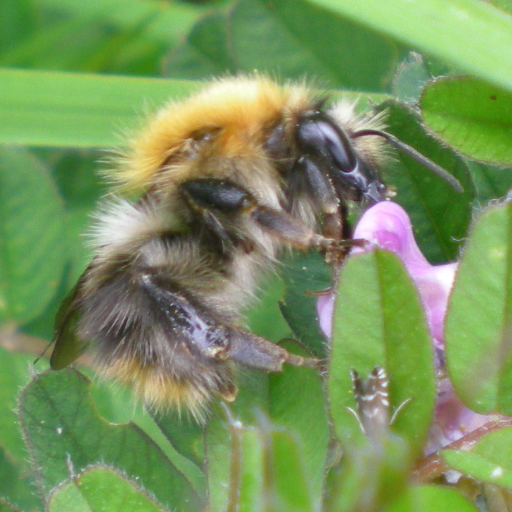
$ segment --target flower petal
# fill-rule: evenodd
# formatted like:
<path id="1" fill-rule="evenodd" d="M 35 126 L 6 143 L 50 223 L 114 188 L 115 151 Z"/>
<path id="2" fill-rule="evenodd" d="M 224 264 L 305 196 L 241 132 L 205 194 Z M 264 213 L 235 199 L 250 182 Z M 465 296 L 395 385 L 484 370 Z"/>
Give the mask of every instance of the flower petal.
<path id="1" fill-rule="evenodd" d="M 453 263 L 442 265 L 431 265 L 421 252 L 415 240 L 410 220 L 404 209 L 398 204 L 391 202 L 380 202 L 368 210 L 363 216 L 357 225 L 354 234 L 354 238 L 361 238 L 366 240 L 370 243 L 364 248 L 354 248 L 353 253 L 369 250 L 376 247 L 394 252 L 401 258 L 418 289 L 423 304 L 431 334 L 437 346 L 442 346 L 443 340 L 443 326 L 447 303 L 458 263 Z"/>

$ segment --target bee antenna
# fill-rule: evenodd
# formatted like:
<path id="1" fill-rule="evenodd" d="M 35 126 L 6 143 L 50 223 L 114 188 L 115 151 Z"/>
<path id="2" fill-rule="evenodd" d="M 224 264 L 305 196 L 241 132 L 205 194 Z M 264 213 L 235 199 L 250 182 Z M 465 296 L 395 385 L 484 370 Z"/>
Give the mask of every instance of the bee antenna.
<path id="1" fill-rule="evenodd" d="M 387 140 L 390 144 L 415 160 L 426 168 L 446 181 L 459 193 L 463 193 L 463 188 L 458 180 L 444 169 L 434 162 L 391 134 L 380 130 L 372 129 L 363 129 L 353 134 L 352 137 L 355 138 L 365 136 L 379 136 Z"/>

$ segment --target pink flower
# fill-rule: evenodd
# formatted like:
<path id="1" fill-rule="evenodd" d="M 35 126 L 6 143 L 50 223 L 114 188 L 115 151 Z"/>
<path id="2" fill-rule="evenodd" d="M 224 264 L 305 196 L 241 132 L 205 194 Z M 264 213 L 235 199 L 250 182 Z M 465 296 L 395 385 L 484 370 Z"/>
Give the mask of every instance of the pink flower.
<path id="1" fill-rule="evenodd" d="M 480 427 L 491 420 L 491 416 L 478 414 L 464 406 L 455 394 L 452 386 L 448 378 L 444 377 L 438 383 L 438 388 L 434 420 L 431 426 L 425 451 L 426 455 L 435 452 L 449 444 L 463 437 L 470 432 Z"/>
<path id="2" fill-rule="evenodd" d="M 419 291 L 424 307 L 428 324 L 435 345 L 438 349 L 443 347 L 443 329 L 444 317 L 448 298 L 454 279 L 457 263 L 452 263 L 441 265 L 432 265 L 428 262 L 419 249 L 414 238 L 411 223 L 407 214 L 402 207 L 395 203 L 387 201 L 378 203 L 365 212 L 356 227 L 353 238 L 367 240 L 368 244 L 363 248 L 355 247 L 351 253 L 366 252 L 375 248 L 380 248 L 396 253 L 402 260 Z M 321 328 L 326 335 L 330 337 L 333 305 L 333 296 L 321 296 L 318 301 L 317 307 Z"/>
<path id="3" fill-rule="evenodd" d="M 363 248 L 355 247 L 352 253 L 365 252 L 378 248 L 394 252 L 400 257 L 418 290 L 424 309 L 436 354 L 436 365 L 440 375 L 444 375 L 444 320 L 450 291 L 452 287 L 458 263 L 431 265 L 422 254 L 415 241 L 409 217 L 402 207 L 392 202 L 381 202 L 368 209 L 358 223 L 353 235 L 355 239 L 364 239 L 369 243 Z M 475 413 L 467 408 L 458 400 L 448 379 L 444 376 L 438 384 L 438 395 L 434 422 L 432 426 L 427 447 L 428 454 L 462 437 L 470 431 L 484 424 L 490 418 Z M 317 305 L 320 326 L 324 333 L 330 338 L 334 300 L 333 294 L 319 297 Z"/>

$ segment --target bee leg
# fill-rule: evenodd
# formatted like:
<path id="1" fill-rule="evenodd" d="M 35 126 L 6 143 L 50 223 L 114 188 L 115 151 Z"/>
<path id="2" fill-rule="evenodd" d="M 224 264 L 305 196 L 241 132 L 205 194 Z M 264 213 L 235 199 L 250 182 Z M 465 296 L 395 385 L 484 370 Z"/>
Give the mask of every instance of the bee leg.
<path id="1" fill-rule="evenodd" d="M 192 180 L 184 183 L 180 188 L 181 194 L 188 206 L 195 215 L 201 218 L 202 224 L 208 228 L 217 238 L 221 242 L 222 250 L 225 253 L 232 249 L 234 244 L 225 227 L 214 212 L 215 208 L 211 201 L 208 200 L 211 193 L 211 187 L 203 180 Z"/>
<path id="2" fill-rule="evenodd" d="M 184 182 L 180 187 L 180 191 L 192 210 L 201 215 L 202 219 L 210 219 L 207 224 L 223 243 L 227 241 L 233 245 L 245 243 L 242 239 L 237 237 L 237 233 L 229 227 L 232 218 L 246 216 L 255 221 L 261 228 L 294 246 L 304 249 L 317 247 L 325 250 L 327 254 L 338 254 L 331 260 L 340 259 L 346 254 L 347 248 L 353 245 L 353 241 L 327 237 L 316 232 L 284 211 L 259 204 L 249 192 L 228 180 L 210 179 L 197 179 Z"/>
<path id="3" fill-rule="evenodd" d="M 351 247 L 364 245 L 365 240 L 355 240 L 351 239 L 351 227 L 346 220 L 348 213 L 346 204 L 338 195 L 330 175 L 322 170 L 314 159 L 310 156 L 305 156 L 297 164 L 300 168 L 300 174 L 304 179 L 308 194 L 314 199 L 317 210 L 322 214 L 323 220 L 322 233 L 325 237 L 339 241 L 331 248 L 326 248 L 325 253 L 326 260 L 330 265 L 338 266 L 343 262 Z"/>
<path id="4" fill-rule="evenodd" d="M 228 228 L 230 218 L 246 216 L 252 218 L 262 228 L 277 235 L 295 245 L 306 248 L 311 246 L 321 245 L 320 240 L 328 239 L 316 233 L 284 211 L 260 205 L 250 193 L 241 187 L 227 180 L 209 179 L 198 179 L 185 182 L 180 186 L 180 190 L 193 210 L 201 214 L 204 219 L 208 216 L 216 219 L 217 226 L 209 225 L 220 236 L 229 237 Z"/>
<path id="5" fill-rule="evenodd" d="M 248 206 L 254 204 L 255 200 L 249 192 L 227 180 L 209 178 L 185 181 L 179 188 L 181 194 L 191 211 L 201 218 L 203 222 L 218 239 L 222 243 L 223 252 L 227 253 L 235 246 L 242 246 L 249 253 L 253 248 L 253 244 L 248 240 L 243 238 L 231 225 L 233 220 L 243 213 Z"/>
<path id="6" fill-rule="evenodd" d="M 213 316 L 211 312 L 173 289 L 172 285 L 156 273 L 146 270 L 139 278 L 143 288 L 148 295 L 154 302 L 155 308 L 159 311 L 168 332 L 174 332 L 177 337 L 181 339 L 191 352 L 199 352 L 207 361 L 218 362 L 231 360 L 248 367 L 267 371 L 280 372 L 285 362 L 300 366 L 314 366 L 313 361 L 289 353 L 281 347 L 263 338 L 244 330 L 230 326 Z M 209 366 L 205 365 L 203 371 Z"/>
<path id="7" fill-rule="evenodd" d="M 327 251 L 338 250 L 345 250 L 346 246 L 353 246 L 353 240 L 334 239 L 325 236 L 314 231 L 304 224 L 296 220 L 286 212 L 259 205 L 255 205 L 251 212 L 253 219 L 269 232 L 273 233 L 278 237 L 287 242 L 299 248 L 306 249 L 315 247 L 323 249 Z"/>
<path id="8" fill-rule="evenodd" d="M 329 238 L 340 239 L 349 237 L 348 226 L 344 221 L 346 217 L 346 207 L 337 195 L 333 183 L 327 173 L 323 172 L 315 162 L 310 157 L 306 156 L 301 159 L 297 164 L 298 169 L 296 171 L 305 187 L 308 195 L 313 198 L 317 210 L 322 214 L 323 220 L 323 227 L 322 231 L 325 236 Z"/>
<path id="9" fill-rule="evenodd" d="M 228 351 L 229 358 L 245 366 L 262 370 L 278 372 L 282 370 L 283 362 L 296 366 L 304 366 L 316 368 L 319 364 L 319 360 L 312 358 L 305 358 L 301 356 L 289 353 L 287 350 L 263 338 L 242 329 L 234 329 L 230 337 L 230 347 Z"/>

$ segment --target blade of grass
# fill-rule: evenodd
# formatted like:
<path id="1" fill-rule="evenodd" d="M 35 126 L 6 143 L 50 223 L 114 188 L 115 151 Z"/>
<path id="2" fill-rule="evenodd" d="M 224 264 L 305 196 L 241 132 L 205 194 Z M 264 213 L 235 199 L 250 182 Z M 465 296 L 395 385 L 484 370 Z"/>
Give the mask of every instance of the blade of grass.
<path id="1" fill-rule="evenodd" d="M 120 135 L 135 126 L 149 112 L 162 105 L 171 98 L 183 97 L 197 85 L 192 82 L 170 80 L 36 71 L 1 69 L 0 74 L 0 111 L 2 115 L 0 126 L 0 143 L 40 146 L 81 147 L 101 147 L 119 145 Z"/>
<path id="2" fill-rule="evenodd" d="M 512 91 L 512 69 L 504 63 L 510 62 L 510 48 L 512 48 L 512 17 L 488 3 L 477 0 L 380 0 L 376 2 L 372 0 L 310 0 L 310 2 L 328 9 L 395 38 L 405 43 L 452 63 L 457 68 Z"/>

